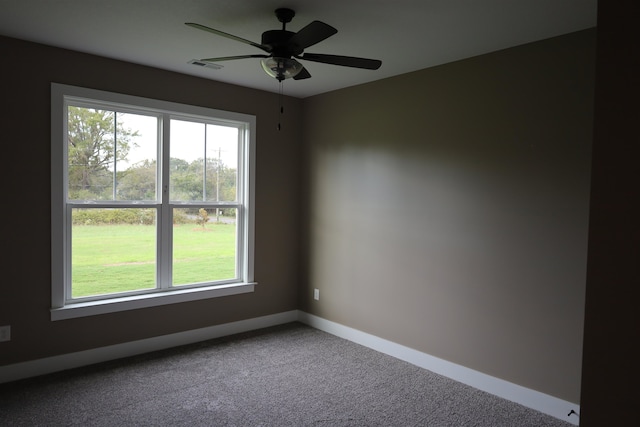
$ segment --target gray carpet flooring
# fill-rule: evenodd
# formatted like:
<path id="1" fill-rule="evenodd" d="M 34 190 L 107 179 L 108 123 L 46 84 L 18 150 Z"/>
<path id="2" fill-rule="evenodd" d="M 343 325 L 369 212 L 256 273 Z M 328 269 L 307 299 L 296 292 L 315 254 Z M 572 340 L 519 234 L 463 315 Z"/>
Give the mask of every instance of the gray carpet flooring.
<path id="1" fill-rule="evenodd" d="M 300 426 L 407 426 L 566 427 L 570 424 L 462 384 L 386 355 L 298 323 L 293 323 L 171 349 L 0 385 L 0 426 Z"/>

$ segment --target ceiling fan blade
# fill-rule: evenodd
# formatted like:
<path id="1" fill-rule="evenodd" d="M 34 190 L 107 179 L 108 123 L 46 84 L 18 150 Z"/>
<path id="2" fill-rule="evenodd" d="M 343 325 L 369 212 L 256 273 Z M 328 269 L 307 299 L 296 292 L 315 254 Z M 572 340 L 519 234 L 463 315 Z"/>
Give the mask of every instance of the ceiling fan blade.
<path id="1" fill-rule="evenodd" d="M 303 67 L 301 71 L 296 75 L 293 78 L 294 80 L 298 80 L 310 78 L 311 76 L 311 75 L 307 70 L 307 69 Z"/>
<path id="2" fill-rule="evenodd" d="M 189 23 L 185 23 L 185 25 L 208 32 L 243 43 L 248 44 L 255 47 L 260 49 L 266 52 L 271 52 L 271 48 L 268 46 L 262 45 L 243 38 L 226 33 L 203 25 L 195 23 Z"/>
<path id="3" fill-rule="evenodd" d="M 295 34 L 289 39 L 288 43 L 294 45 L 303 50 L 308 47 L 320 42 L 337 33 L 337 29 L 325 23 L 318 21 L 313 21 Z"/>
<path id="4" fill-rule="evenodd" d="M 199 60 L 199 61 L 206 62 L 216 62 L 232 60 L 240 59 L 253 58 L 266 58 L 270 57 L 270 55 L 258 54 L 253 54 L 255 55 L 250 55 L 230 56 L 226 57 L 208 58 L 204 58 Z"/>
<path id="5" fill-rule="evenodd" d="M 304 60 L 343 66 L 374 70 L 380 68 L 382 61 L 378 60 L 363 58 L 352 57 L 348 56 L 332 55 L 323 54 L 305 53 L 305 54 L 296 58 Z"/>

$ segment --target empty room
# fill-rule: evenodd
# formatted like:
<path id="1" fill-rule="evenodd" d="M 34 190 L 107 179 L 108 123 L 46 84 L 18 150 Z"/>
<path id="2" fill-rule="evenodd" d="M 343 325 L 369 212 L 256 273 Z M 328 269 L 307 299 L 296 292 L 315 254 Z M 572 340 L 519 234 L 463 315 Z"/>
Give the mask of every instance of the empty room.
<path id="1" fill-rule="evenodd" d="M 5 278 L 0 295 L 0 425 L 171 425 L 500 426 L 629 425 L 633 401 L 634 342 L 640 329 L 632 302 L 637 293 L 638 199 L 637 144 L 630 144 L 638 114 L 638 60 L 633 42 L 637 31 L 631 5 L 601 5 L 596 0 L 438 1 L 161 1 L 60 2 L 7 0 L 0 10 L 6 198 L 3 228 Z"/>

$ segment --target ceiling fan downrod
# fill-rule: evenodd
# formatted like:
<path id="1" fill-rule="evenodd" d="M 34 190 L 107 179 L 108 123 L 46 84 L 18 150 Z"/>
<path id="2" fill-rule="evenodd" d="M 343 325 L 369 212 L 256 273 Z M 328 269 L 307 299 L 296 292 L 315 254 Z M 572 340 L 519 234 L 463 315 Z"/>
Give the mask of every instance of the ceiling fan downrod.
<path id="1" fill-rule="evenodd" d="M 295 12 L 293 10 L 286 8 L 279 8 L 275 10 L 275 14 L 279 22 L 280 22 L 284 25 L 282 25 L 282 30 L 285 31 L 286 29 L 286 24 L 290 22 L 293 18 L 295 16 Z"/>

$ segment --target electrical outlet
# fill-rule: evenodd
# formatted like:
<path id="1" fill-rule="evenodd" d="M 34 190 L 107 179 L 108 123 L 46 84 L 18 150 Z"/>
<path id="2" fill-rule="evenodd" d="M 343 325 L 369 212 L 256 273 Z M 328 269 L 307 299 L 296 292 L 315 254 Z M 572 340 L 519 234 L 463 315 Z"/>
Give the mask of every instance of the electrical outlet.
<path id="1" fill-rule="evenodd" d="M 0 342 L 9 341 L 10 341 L 11 337 L 11 327 L 8 325 L 4 326 L 0 326 Z"/>
<path id="2" fill-rule="evenodd" d="M 314 300 L 319 300 L 319 289 L 314 289 Z"/>

